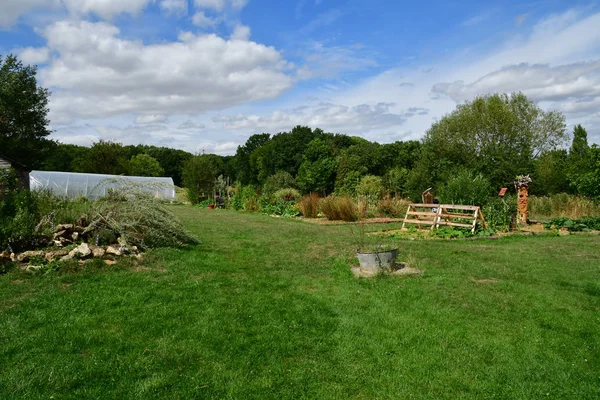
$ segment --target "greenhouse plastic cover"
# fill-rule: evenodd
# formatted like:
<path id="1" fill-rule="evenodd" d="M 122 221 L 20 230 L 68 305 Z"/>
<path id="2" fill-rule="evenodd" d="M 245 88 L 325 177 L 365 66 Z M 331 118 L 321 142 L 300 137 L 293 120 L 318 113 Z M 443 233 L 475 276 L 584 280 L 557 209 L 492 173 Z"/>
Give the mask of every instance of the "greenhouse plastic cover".
<path id="1" fill-rule="evenodd" d="M 129 189 L 133 188 L 151 194 L 159 199 L 172 200 L 175 198 L 175 189 L 173 180 L 169 177 L 143 177 L 82 173 L 42 171 L 30 171 L 30 186 L 31 190 L 37 190 L 50 189 L 56 196 L 71 198 L 82 196 L 86 197 L 92 201 L 107 195 L 110 189 L 128 188 Z"/>

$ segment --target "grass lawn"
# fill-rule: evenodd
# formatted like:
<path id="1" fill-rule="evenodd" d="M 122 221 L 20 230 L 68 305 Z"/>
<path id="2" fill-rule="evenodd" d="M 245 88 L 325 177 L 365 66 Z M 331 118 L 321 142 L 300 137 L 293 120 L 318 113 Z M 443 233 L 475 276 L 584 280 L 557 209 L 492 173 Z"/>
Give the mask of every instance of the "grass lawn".
<path id="1" fill-rule="evenodd" d="M 425 272 L 422 277 L 354 279 L 351 273 L 353 241 L 348 227 L 318 225 L 258 215 L 178 206 L 173 209 L 203 244 L 187 249 L 160 249 L 149 254 L 143 268 L 35 276 L 16 271 L 0 276 L 0 399 L 72 398 L 125 399 L 170 398 L 309 399 L 346 398 L 562 398 L 583 399 L 600 398 L 600 237 L 582 235 L 563 237 L 513 237 L 496 240 L 456 241 L 399 241 L 401 261 L 412 254 Z"/>

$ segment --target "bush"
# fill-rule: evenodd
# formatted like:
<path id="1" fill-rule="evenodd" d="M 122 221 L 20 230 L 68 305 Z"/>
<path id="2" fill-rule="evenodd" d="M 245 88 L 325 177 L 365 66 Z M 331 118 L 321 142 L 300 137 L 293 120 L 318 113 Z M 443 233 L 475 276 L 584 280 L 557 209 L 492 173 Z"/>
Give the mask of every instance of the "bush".
<path id="1" fill-rule="evenodd" d="M 368 199 L 377 199 L 383 196 L 384 190 L 383 182 L 381 177 L 376 176 L 372 175 L 368 175 L 363 177 L 357 187 L 357 195 L 364 196 Z"/>
<path id="2" fill-rule="evenodd" d="M 405 200 L 397 199 L 387 197 L 377 202 L 377 210 L 380 215 L 388 217 L 396 218 L 405 217 L 406 213 L 409 202 Z"/>
<path id="3" fill-rule="evenodd" d="M 318 215 L 318 211 L 319 195 L 315 192 L 305 196 L 299 201 L 298 206 L 303 216 L 309 218 L 316 218 Z"/>
<path id="4" fill-rule="evenodd" d="M 491 189 L 489 181 L 481 174 L 476 175 L 471 171 L 464 169 L 459 171 L 456 175 L 449 179 L 441 188 L 439 194 L 442 203 L 446 204 L 465 205 L 472 205 L 483 206 L 488 202 Z"/>
<path id="5" fill-rule="evenodd" d="M 263 186 L 263 195 L 269 195 L 273 194 L 282 189 L 289 188 L 296 188 L 296 182 L 293 176 L 289 173 L 285 171 L 279 171 L 274 174 L 268 177 L 265 182 Z"/>
<path id="6" fill-rule="evenodd" d="M 275 192 L 272 196 L 274 202 L 296 202 L 300 197 L 301 196 L 299 191 L 295 189 L 291 188 L 284 188 Z"/>
<path id="7" fill-rule="evenodd" d="M 489 229 L 495 231 L 508 231 L 511 223 L 511 216 L 516 217 L 517 210 L 516 199 L 514 196 L 508 196 L 504 198 L 494 198 L 488 201 L 486 205 L 482 207 L 482 212 Z"/>
<path id="8" fill-rule="evenodd" d="M 358 212 L 357 207 L 352 197 L 331 195 L 323 199 L 321 199 L 319 203 L 321 210 L 326 217 L 330 220 L 357 221 L 358 217 Z"/>

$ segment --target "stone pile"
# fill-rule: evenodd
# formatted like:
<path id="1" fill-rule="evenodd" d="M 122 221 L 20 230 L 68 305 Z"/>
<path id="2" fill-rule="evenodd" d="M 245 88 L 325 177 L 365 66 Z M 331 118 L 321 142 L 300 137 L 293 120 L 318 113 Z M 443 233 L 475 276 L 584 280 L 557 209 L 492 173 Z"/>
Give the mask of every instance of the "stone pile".
<path id="1" fill-rule="evenodd" d="M 127 255 L 136 257 L 140 262 L 143 256 L 136 246 L 128 246 L 119 238 L 119 243 L 106 246 L 99 246 L 85 242 L 90 236 L 86 233 L 85 228 L 71 224 L 57 225 L 51 243 L 55 249 L 26 251 L 18 253 L 11 253 L 7 251 L 0 252 L 0 263 L 9 261 L 21 263 L 23 269 L 29 270 L 39 268 L 43 264 L 55 261 L 62 262 L 76 259 L 81 265 L 94 259 L 102 259 L 106 264 L 111 265 L 116 264 L 116 258 Z M 79 242 L 77 246 L 68 250 L 64 247 L 71 247 Z"/>

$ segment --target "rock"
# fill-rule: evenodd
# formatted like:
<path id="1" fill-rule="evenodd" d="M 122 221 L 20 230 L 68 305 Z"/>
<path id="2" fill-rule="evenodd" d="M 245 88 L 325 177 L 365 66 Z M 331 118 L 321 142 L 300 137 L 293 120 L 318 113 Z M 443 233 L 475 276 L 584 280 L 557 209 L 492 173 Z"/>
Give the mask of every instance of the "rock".
<path id="1" fill-rule="evenodd" d="M 11 253 L 7 251 L 2 251 L 4 252 L 0 252 L 0 259 L 3 260 L 10 260 L 11 258 Z"/>
<path id="2" fill-rule="evenodd" d="M 56 251 L 48 251 L 46 252 L 44 257 L 45 257 L 47 261 L 51 261 L 55 259 L 55 258 L 67 256 L 68 252 L 64 250 L 58 250 Z"/>
<path id="3" fill-rule="evenodd" d="M 91 259 L 88 259 L 84 260 L 78 260 L 78 264 L 80 265 L 84 265 L 87 264 L 93 260 Z"/>
<path id="4" fill-rule="evenodd" d="M 73 230 L 73 224 L 60 224 L 56 226 L 55 231 L 56 232 L 64 231 L 68 231 Z"/>
<path id="5" fill-rule="evenodd" d="M 55 233 L 54 232 L 53 238 L 56 239 L 62 237 L 66 234 L 67 231 L 66 230 L 63 230 L 59 231 Z"/>
<path id="6" fill-rule="evenodd" d="M 122 255 L 123 254 L 121 250 L 113 246 L 108 246 L 106 250 L 106 254 L 112 254 L 118 256 Z"/>
<path id="7" fill-rule="evenodd" d="M 71 237 L 74 242 L 78 240 L 80 235 L 79 232 L 73 232 L 71 236 Z"/>
<path id="8" fill-rule="evenodd" d="M 104 256 L 105 252 L 105 251 L 102 247 L 94 246 L 94 247 L 92 250 L 92 254 L 94 258 L 101 258 Z"/>
<path id="9" fill-rule="evenodd" d="M 559 235 L 562 236 L 566 236 L 570 234 L 568 228 L 560 228 L 559 231 Z"/>
<path id="10" fill-rule="evenodd" d="M 40 257 L 44 256 L 44 252 L 42 251 L 27 251 L 22 253 L 21 253 L 16 256 L 16 260 L 23 263 L 27 262 L 33 257 Z"/>
<path id="11" fill-rule="evenodd" d="M 74 256 L 69 253 L 69 254 L 66 255 L 60 258 L 61 263 L 63 261 L 68 261 L 72 259 L 73 259 Z"/>
<path id="12" fill-rule="evenodd" d="M 93 253 L 92 252 L 88 244 L 87 243 L 83 243 L 77 247 L 70 252 L 69 255 L 74 256 L 79 256 L 77 257 L 84 258 L 89 256 Z"/>
<path id="13" fill-rule="evenodd" d="M 72 231 L 73 229 L 73 224 L 59 224 L 61 225 L 56 225 L 56 227 L 54 230 L 54 232 L 67 231 Z"/>
<path id="14" fill-rule="evenodd" d="M 113 260 L 104 260 L 105 264 L 109 265 L 113 265 L 117 264 L 117 262 Z"/>
<path id="15" fill-rule="evenodd" d="M 59 241 L 61 240 L 55 240 L 53 241 L 54 245 L 54 246 L 59 247 L 63 247 L 63 244 Z"/>
<path id="16" fill-rule="evenodd" d="M 36 272 L 40 270 L 41 269 L 41 265 L 26 265 L 23 269 L 28 272 Z"/>

